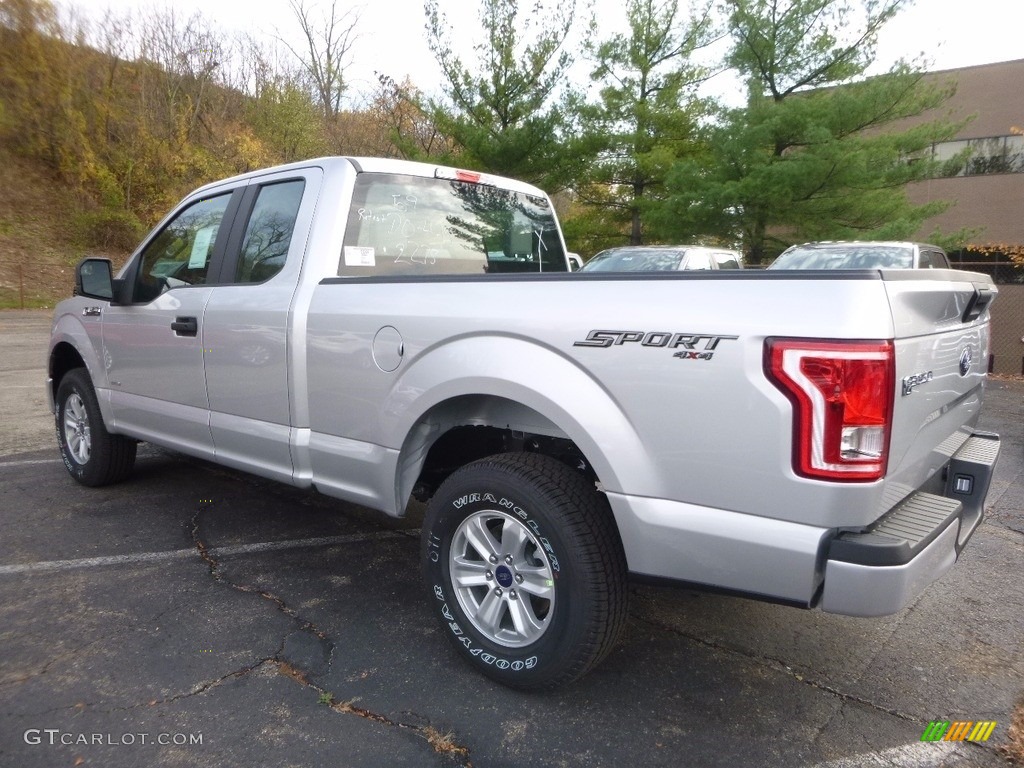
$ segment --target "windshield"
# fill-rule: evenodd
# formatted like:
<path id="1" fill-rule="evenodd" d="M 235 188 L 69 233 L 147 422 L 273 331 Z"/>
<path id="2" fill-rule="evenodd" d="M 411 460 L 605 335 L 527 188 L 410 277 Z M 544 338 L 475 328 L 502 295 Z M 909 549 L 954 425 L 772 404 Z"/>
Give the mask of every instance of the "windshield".
<path id="1" fill-rule="evenodd" d="M 623 248 L 606 250 L 597 254 L 582 267 L 581 271 L 596 271 L 611 272 L 634 271 L 666 271 L 678 269 L 684 252 L 680 251 L 661 249 Z"/>
<path id="2" fill-rule="evenodd" d="M 342 276 L 425 274 L 478 274 L 520 272 L 567 272 L 567 261 L 552 206 L 545 196 L 536 196 L 479 183 L 391 174 L 362 173 L 357 177 L 338 272 Z"/>
<path id="3" fill-rule="evenodd" d="M 909 246 L 873 244 L 846 244 L 841 245 L 815 246 L 811 245 L 794 247 L 780 255 L 768 269 L 858 269 L 913 268 L 913 249 Z"/>

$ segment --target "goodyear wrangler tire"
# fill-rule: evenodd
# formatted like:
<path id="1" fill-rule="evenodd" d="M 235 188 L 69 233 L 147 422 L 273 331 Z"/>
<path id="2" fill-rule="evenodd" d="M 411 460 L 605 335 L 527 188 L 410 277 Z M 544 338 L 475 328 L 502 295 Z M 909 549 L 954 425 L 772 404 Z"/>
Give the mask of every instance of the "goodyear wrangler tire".
<path id="1" fill-rule="evenodd" d="M 136 457 L 137 443 L 129 438 L 108 433 L 103 422 L 96 395 L 87 371 L 83 368 L 76 368 L 66 373 L 58 386 L 55 412 L 57 437 L 63 462 L 73 478 L 83 485 L 96 487 L 121 481 L 130 474 Z"/>
<path id="2" fill-rule="evenodd" d="M 523 689 L 551 688 L 580 678 L 600 662 L 613 647 L 625 622 L 627 611 L 626 562 L 608 502 L 582 475 L 552 458 L 538 454 L 516 453 L 490 457 L 460 468 L 443 483 L 428 505 L 423 528 L 423 566 L 431 601 L 447 635 L 464 658 L 483 674 L 508 686 Z"/>

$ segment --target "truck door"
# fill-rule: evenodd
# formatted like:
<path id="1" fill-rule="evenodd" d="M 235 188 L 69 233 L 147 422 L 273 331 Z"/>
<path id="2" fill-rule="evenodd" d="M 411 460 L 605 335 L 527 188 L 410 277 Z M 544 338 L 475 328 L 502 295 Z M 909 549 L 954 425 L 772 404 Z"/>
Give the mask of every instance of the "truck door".
<path id="1" fill-rule="evenodd" d="M 103 309 L 103 359 L 108 375 L 114 419 L 118 428 L 133 436 L 168 445 L 194 455 L 212 457 L 213 444 L 209 426 L 209 405 L 205 381 L 202 315 L 213 290 L 208 284 L 218 267 L 229 232 L 222 222 L 230 221 L 242 193 L 242 189 L 206 195 L 185 204 L 145 244 L 124 275 L 129 284 L 130 302 Z"/>
<path id="2" fill-rule="evenodd" d="M 292 424 L 290 389 L 301 384 L 290 379 L 291 362 L 296 352 L 291 343 L 291 307 L 299 282 L 306 243 L 322 175 L 321 169 L 313 168 L 274 174 L 250 180 L 228 239 L 218 283 L 206 304 L 204 316 L 204 341 L 207 389 L 211 414 L 211 429 L 217 462 L 290 483 L 293 471 L 290 441 Z"/>

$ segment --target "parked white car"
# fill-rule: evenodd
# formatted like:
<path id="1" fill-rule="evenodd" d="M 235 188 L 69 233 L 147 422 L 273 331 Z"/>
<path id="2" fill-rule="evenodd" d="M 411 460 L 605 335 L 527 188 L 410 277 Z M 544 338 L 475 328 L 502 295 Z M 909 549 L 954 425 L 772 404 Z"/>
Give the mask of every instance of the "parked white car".
<path id="1" fill-rule="evenodd" d="M 768 268 L 772 270 L 802 269 L 951 269 L 947 254 L 943 249 L 935 245 L 911 242 L 830 241 L 808 243 L 792 246 L 783 252 Z"/>
<path id="2" fill-rule="evenodd" d="M 581 271 L 590 272 L 619 272 L 736 269 L 742 267 L 742 256 L 738 251 L 700 246 L 691 246 L 645 245 L 616 247 L 601 251 L 583 265 Z"/>

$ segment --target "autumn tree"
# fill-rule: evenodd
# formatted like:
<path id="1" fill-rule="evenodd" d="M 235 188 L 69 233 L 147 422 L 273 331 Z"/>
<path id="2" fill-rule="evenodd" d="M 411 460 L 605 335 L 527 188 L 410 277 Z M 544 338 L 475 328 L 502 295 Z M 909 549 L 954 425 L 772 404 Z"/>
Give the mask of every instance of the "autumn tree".
<path id="1" fill-rule="evenodd" d="M 419 160 L 452 155 L 453 147 L 423 106 L 425 99 L 423 94 L 408 78 L 399 83 L 388 75 L 379 75 L 377 88 L 369 105 L 368 110 L 381 134 L 387 136 L 392 149 L 391 154 L 404 159 Z"/>
<path id="2" fill-rule="evenodd" d="M 940 105 L 950 94 L 950 88 L 924 85 L 919 70 L 901 61 L 883 76 L 865 76 L 874 59 L 878 32 L 906 3 L 902 0 L 725 0 L 733 49 L 727 58 L 748 88 L 747 105 L 726 111 L 708 133 L 710 161 L 678 163 L 670 179 L 671 201 L 659 214 L 664 225 L 674 230 L 680 238 L 711 234 L 742 242 L 747 261 L 758 264 L 794 241 L 847 238 L 874 239 L 908 237 L 943 204 L 910 205 L 903 186 L 938 172 L 929 152 L 932 143 L 951 139 L 959 127 L 947 121 L 934 121 L 908 128 L 894 128 L 894 123 Z"/>
<path id="3" fill-rule="evenodd" d="M 328 153 L 322 108 L 310 95 L 301 67 L 289 53 L 277 45 L 264 43 L 251 37 L 245 38 L 240 87 L 250 96 L 245 105 L 245 124 L 263 145 L 261 149 L 268 157 L 263 160 L 264 165 L 272 159 L 285 162 L 291 162 Z"/>
<path id="4" fill-rule="evenodd" d="M 545 12 L 539 2 L 530 15 L 522 12 L 518 0 L 480 0 L 479 19 L 484 38 L 474 45 L 476 65 L 468 65 L 454 48 L 447 19 L 440 6 L 440 0 L 425 0 L 427 41 L 442 71 L 445 99 L 430 99 L 425 107 L 434 124 L 454 142 L 462 165 L 544 184 L 554 179 L 565 156 L 560 140 L 567 118 L 558 97 L 563 96 L 567 72 L 572 59 L 564 44 L 574 21 L 575 0 L 556 6 Z"/>
<path id="5" fill-rule="evenodd" d="M 147 100 L 147 113 L 158 117 L 158 128 L 165 139 L 180 148 L 193 140 L 208 108 L 212 87 L 218 81 L 218 71 L 228 54 L 221 37 L 198 11 L 186 17 L 172 6 L 159 10 L 154 10 L 139 20 L 137 44 L 139 58 L 156 65 L 145 69 L 145 87 L 142 93 Z"/>
<path id="6" fill-rule="evenodd" d="M 0 0 L 0 91 L 3 95 L 5 139 L 24 153 L 44 160 L 54 169 L 61 169 L 63 162 L 62 154 L 74 118 L 64 109 L 72 93 L 67 50 L 51 43 L 63 35 L 55 5 L 47 0 Z"/>
<path id="7" fill-rule="evenodd" d="M 0 101 L 3 105 L 0 135 L 6 147 L 47 165 L 61 181 L 76 191 L 82 230 L 102 245 L 112 241 L 111 231 L 122 246 L 133 243 L 143 226 L 154 221 L 185 193 L 205 182 L 247 170 L 321 153 L 324 122 L 298 69 L 278 69 L 279 62 L 223 34 L 199 14 L 184 15 L 172 8 L 135 15 L 104 14 L 92 21 L 59 12 L 49 0 L 0 0 Z"/>

